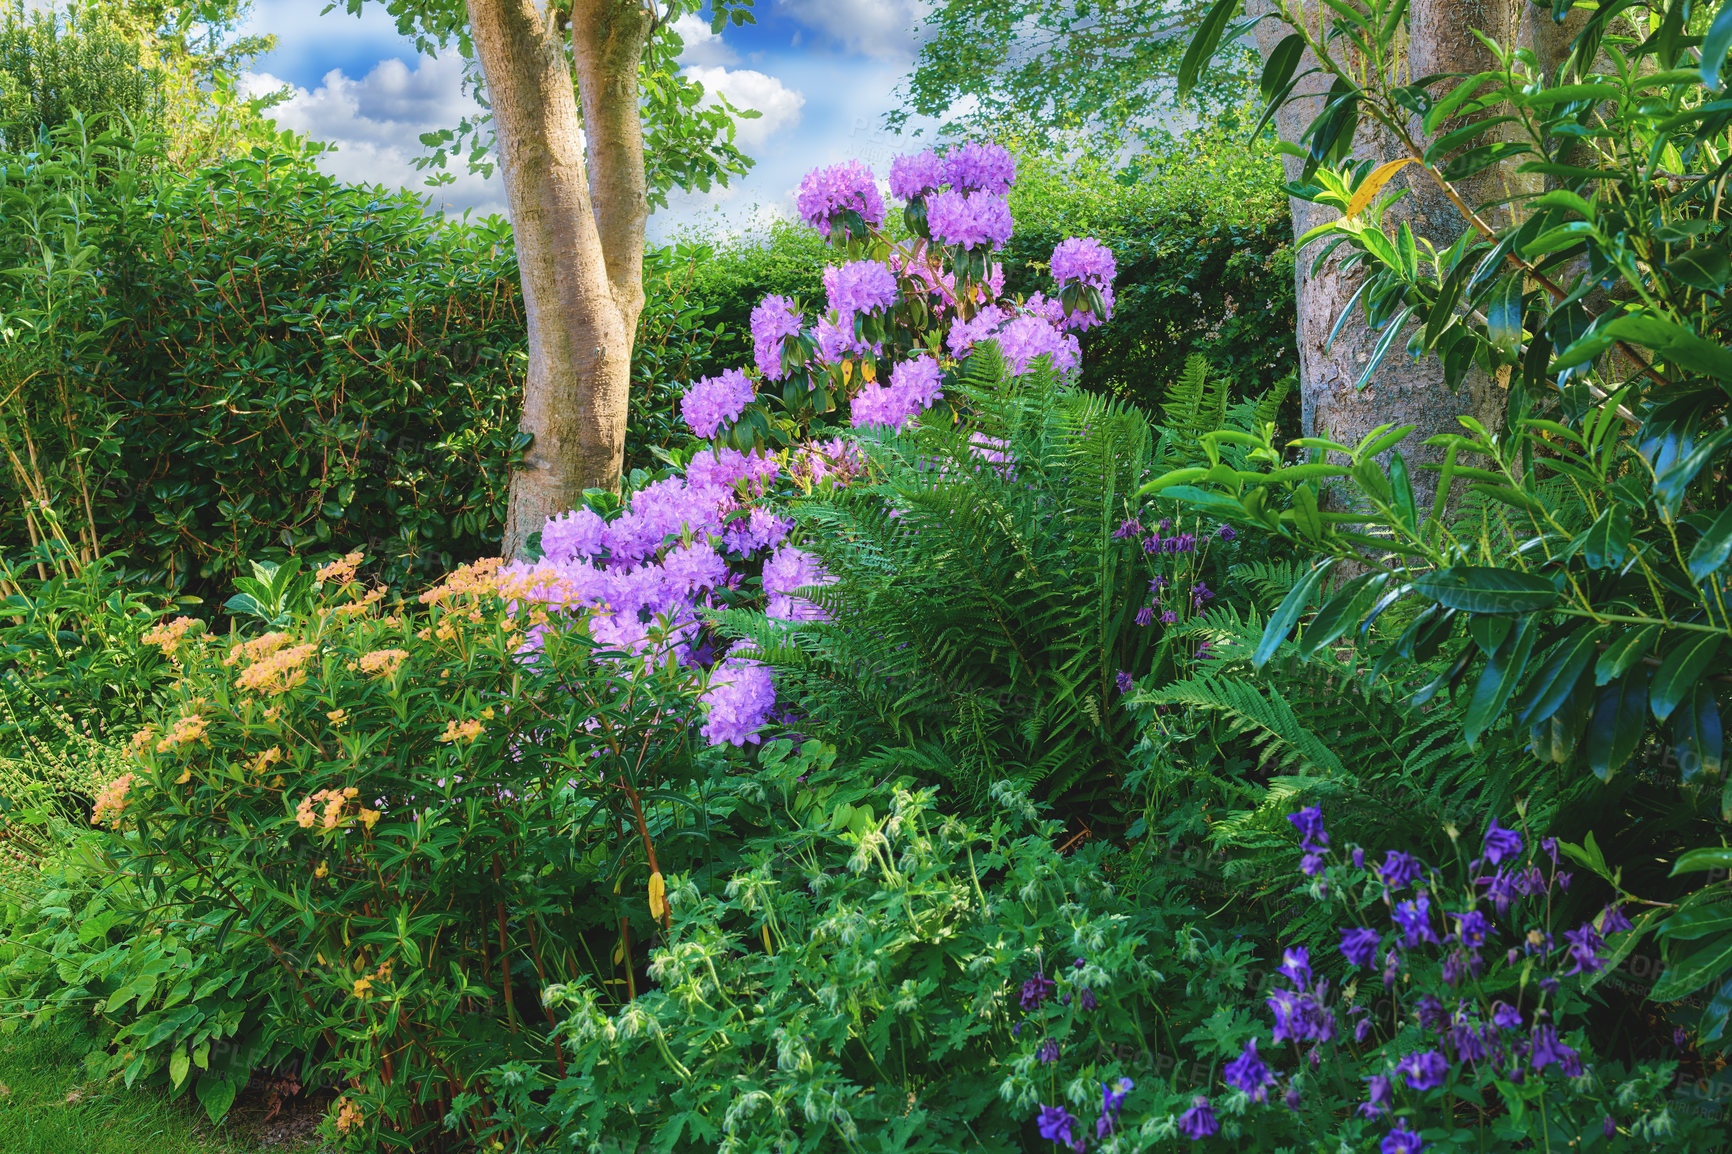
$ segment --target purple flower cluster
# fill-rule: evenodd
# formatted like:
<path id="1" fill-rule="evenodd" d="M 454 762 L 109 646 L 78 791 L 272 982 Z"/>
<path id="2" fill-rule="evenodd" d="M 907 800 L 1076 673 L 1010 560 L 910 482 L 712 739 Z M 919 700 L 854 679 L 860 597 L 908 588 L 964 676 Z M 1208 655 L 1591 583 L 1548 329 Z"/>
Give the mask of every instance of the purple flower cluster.
<path id="1" fill-rule="evenodd" d="M 1061 241 L 1054 249 L 1050 263 L 1050 271 L 1053 278 L 1060 286 L 1073 281 L 1104 289 L 1109 288 L 1116 275 L 1116 260 L 1111 250 L 1094 237 L 1072 237 Z"/>
<path id="2" fill-rule="evenodd" d="M 890 173 L 890 188 L 892 195 L 904 200 L 911 200 L 934 192 L 950 182 L 949 167 L 945 159 L 933 150 L 927 150 L 920 153 L 900 156 L 892 161 Z"/>
<path id="3" fill-rule="evenodd" d="M 861 260 L 825 267 L 822 275 L 829 305 L 845 319 L 856 313 L 872 313 L 888 308 L 898 301 L 896 278 L 889 267 L 879 261 Z"/>
<path id="4" fill-rule="evenodd" d="M 1048 321 L 1032 315 L 1022 315 L 1012 319 L 992 335 L 1012 375 L 1019 376 L 1028 372 L 1039 357 L 1048 357 L 1055 372 L 1063 376 L 1074 373 L 1080 364 L 1080 347 L 1075 337 L 1061 333 Z"/>
<path id="5" fill-rule="evenodd" d="M 1007 149 L 992 143 L 969 142 L 950 150 L 945 160 L 945 182 L 961 192 L 981 191 L 1000 196 L 1008 193 L 1016 179 L 1016 162 Z"/>
<path id="6" fill-rule="evenodd" d="M 692 384 L 681 400 L 681 416 L 698 437 L 713 437 L 720 427 L 737 419 L 754 397 L 753 384 L 740 369 L 730 369 L 715 377 L 704 378 Z"/>
<path id="7" fill-rule="evenodd" d="M 784 372 L 782 360 L 785 338 L 799 336 L 802 326 L 802 319 L 793 299 L 778 295 L 769 295 L 755 308 L 750 317 L 750 328 L 753 340 L 755 365 L 766 379 L 773 381 L 782 379 Z"/>
<path id="8" fill-rule="evenodd" d="M 942 373 L 936 361 L 929 356 L 922 355 L 897 365 L 892 371 L 889 386 L 883 386 L 874 381 L 865 383 L 853 399 L 851 412 L 854 427 L 881 426 L 900 431 L 910 419 L 927 409 L 939 398 Z"/>
<path id="9" fill-rule="evenodd" d="M 885 218 L 885 207 L 869 167 L 857 160 L 811 171 L 802 179 L 797 196 L 797 211 L 806 222 L 823 233 L 829 231 L 832 221 L 851 210 L 859 214 L 868 227 L 877 227 Z"/>
<path id="10" fill-rule="evenodd" d="M 708 719 L 699 732 L 713 745 L 728 744 L 739 746 L 760 741 L 758 732 L 775 700 L 774 681 L 768 668 L 755 661 L 730 658 L 712 670 L 708 688 L 700 699 L 708 712 Z"/>
<path id="11" fill-rule="evenodd" d="M 1143 540 L 1144 552 L 1151 554 L 1183 554 L 1195 552 L 1197 545 L 1197 538 L 1191 533 L 1182 533 L 1169 537 L 1164 537 L 1158 532 Z"/>
<path id="12" fill-rule="evenodd" d="M 927 202 L 927 219 L 933 237 L 941 243 L 968 249 L 985 248 L 998 249 L 1011 237 L 1014 225 L 1007 201 L 1004 196 L 981 191 L 966 193 L 948 190 L 931 196 Z"/>
<path id="13" fill-rule="evenodd" d="M 763 590 L 769 597 L 767 617 L 796 622 L 826 620 L 829 616 L 808 599 L 791 596 L 797 590 L 828 585 L 834 580 L 824 569 L 818 557 L 789 545 L 783 545 L 765 561 L 762 573 Z"/>

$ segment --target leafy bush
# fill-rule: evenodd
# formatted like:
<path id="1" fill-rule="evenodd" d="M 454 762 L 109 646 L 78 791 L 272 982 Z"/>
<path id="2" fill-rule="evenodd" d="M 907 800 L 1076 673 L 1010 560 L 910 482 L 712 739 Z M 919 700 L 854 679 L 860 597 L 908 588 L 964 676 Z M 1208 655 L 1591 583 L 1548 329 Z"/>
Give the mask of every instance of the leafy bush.
<path id="1" fill-rule="evenodd" d="M 715 768 L 691 732 L 703 674 L 669 662 L 602 654 L 581 617 L 550 617 L 500 584 L 498 561 L 460 570 L 416 603 L 389 602 L 351 579 L 358 555 L 318 573 L 311 604 L 292 607 L 282 629 L 218 640 L 184 617 L 152 635 L 179 673 L 165 708 L 132 741 L 133 764 L 99 793 L 91 819 L 107 831 L 92 847 L 106 883 L 82 905 L 44 897 L 42 923 L 5 947 L 7 1000 L 14 1013 L 102 1015 L 106 1047 L 87 1058 L 96 1071 L 134 1079 L 163 1071 L 220 1117 L 251 1070 L 306 1056 L 302 1080 L 348 1088 L 340 1129 L 363 1131 L 389 1148 L 436 1141 L 446 1113 L 479 1069 L 508 1060 L 563 1061 L 537 1000 L 540 985 L 634 968 L 638 943 L 667 918 L 657 847 L 678 842 L 694 817 L 670 802 Z M 539 642 L 532 661 L 518 652 L 532 629 Z"/>
<path id="2" fill-rule="evenodd" d="M 339 183 L 315 170 L 305 148 L 262 150 L 189 175 L 139 172 L 156 153 L 154 141 L 114 138 L 99 146 L 69 139 L 48 164 L 7 167 L 0 258 L 33 269 L 0 325 L 14 329 L 0 355 L 16 358 L 27 390 L 3 413 L 18 460 L 35 461 L 22 447 L 28 432 L 43 453 L 42 476 L 0 480 L 7 548 L 32 541 L 23 502 L 53 503 L 86 550 L 122 553 L 146 583 L 169 591 L 208 592 L 255 560 L 338 554 L 365 545 L 387 579 L 432 575 L 496 548 L 517 433 L 524 335 L 518 279 L 508 227 L 499 217 L 476 223 L 428 218 L 417 195 Z M 645 263 L 650 297 L 640 325 L 629 466 L 655 466 L 651 450 L 670 444 L 674 383 L 688 378 L 715 338 L 704 308 L 686 297 L 695 254 L 657 249 Z M 95 156 L 111 153 L 126 182 L 94 176 Z"/>

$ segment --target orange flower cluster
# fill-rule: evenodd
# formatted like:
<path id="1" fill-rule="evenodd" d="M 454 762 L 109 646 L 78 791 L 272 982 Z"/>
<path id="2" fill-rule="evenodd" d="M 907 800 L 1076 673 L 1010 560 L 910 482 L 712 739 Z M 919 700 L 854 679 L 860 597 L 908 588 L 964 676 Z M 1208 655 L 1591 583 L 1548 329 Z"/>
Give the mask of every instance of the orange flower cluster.
<path id="1" fill-rule="evenodd" d="M 118 829 L 131 787 L 136 779 L 134 774 L 128 772 L 107 785 L 98 793 L 91 819 L 92 825 L 109 824 L 111 828 Z"/>
<path id="2" fill-rule="evenodd" d="M 199 624 L 196 620 L 185 616 L 180 616 L 169 622 L 161 624 L 145 633 L 142 638 L 143 643 L 160 647 L 165 655 L 173 656 L 180 642 L 193 627 Z"/>
<path id="3" fill-rule="evenodd" d="M 500 569 L 503 564 L 502 558 L 486 558 L 459 568 L 451 573 L 437 586 L 421 594 L 419 599 L 423 604 L 445 603 L 465 596 L 478 597 L 496 593 L 500 585 Z"/>
<path id="4" fill-rule="evenodd" d="M 342 585 L 353 579 L 356 571 L 364 559 L 361 552 L 351 552 L 342 558 L 326 565 L 315 571 L 315 579 L 320 582 L 329 582 Z"/>
<path id="5" fill-rule="evenodd" d="M 363 1124 L 363 1113 L 359 1105 L 351 1101 L 345 1096 L 337 1100 L 337 1114 L 335 1120 L 336 1129 L 342 1133 L 347 1133 Z"/>
<path id="6" fill-rule="evenodd" d="M 207 721 L 196 713 L 176 719 L 168 731 L 155 745 L 156 752 L 164 753 L 202 738 L 207 730 Z"/>
<path id="7" fill-rule="evenodd" d="M 375 588 L 357 600 L 333 607 L 329 611 L 332 616 L 343 619 L 360 615 L 370 606 L 382 600 L 384 596 L 384 590 Z"/>
<path id="8" fill-rule="evenodd" d="M 316 645 L 308 643 L 281 649 L 255 662 L 242 672 L 237 680 L 241 688 L 251 691 L 278 694 L 286 693 L 306 680 L 305 664 L 317 649 Z"/>
<path id="9" fill-rule="evenodd" d="M 355 786 L 340 790 L 320 790 L 305 798 L 297 805 L 296 822 L 303 828 L 311 828 L 317 820 L 325 831 L 335 830 L 342 822 L 344 809 L 347 802 L 357 796 L 359 791 Z M 315 815 L 314 808 L 322 804 L 324 808 L 322 815 Z"/>
<path id="10" fill-rule="evenodd" d="M 407 651 L 402 649 L 387 649 L 366 653 L 361 656 L 358 663 L 361 670 L 382 679 L 393 678 L 409 655 Z"/>
<path id="11" fill-rule="evenodd" d="M 259 754 L 250 761 L 248 767 L 250 774 L 261 775 L 266 772 L 269 766 L 282 759 L 283 754 L 280 748 L 275 745 Z"/>
<path id="12" fill-rule="evenodd" d="M 294 640 L 290 633 L 273 631 L 252 640 L 234 645 L 222 663 L 226 666 L 234 666 L 244 657 L 250 662 L 256 662 L 276 652 Z"/>
<path id="13" fill-rule="evenodd" d="M 448 721 L 444 732 L 436 739 L 441 742 L 452 743 L 463 741 L 473 743 L 484 730 L 480 720 L 472 718 L 460 722 L 455 719 Z"/>

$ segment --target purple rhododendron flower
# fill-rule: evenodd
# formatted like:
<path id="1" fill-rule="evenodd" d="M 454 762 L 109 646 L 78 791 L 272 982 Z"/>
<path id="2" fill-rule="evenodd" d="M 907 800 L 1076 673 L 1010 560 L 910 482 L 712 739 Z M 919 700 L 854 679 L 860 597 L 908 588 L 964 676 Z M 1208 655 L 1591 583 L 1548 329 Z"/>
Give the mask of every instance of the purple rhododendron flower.
<path id="1" fill-rule="evenodd" d="M 1074 280 L 1100 289 L 1110 286 L 1116 275 L 1116 261 L 1111 249 L 1094 237 L 1071 237 L 1060 242 L 1053 251 L 1049 268 L 1053 280 L 1061 285 Z"/>
<path id="2" fill-rule="evenodd" d="M 1328 848 L 1329 839 L 1323 823 L 1320 806 L 1304 807 L 1296 813 L 1287 816 L 1287 820 L 1296 828 L 1301 838 L 1301 848 L 1314 852 Z"/>
<path id="3" fill-rule="evenodd" d="M 701 379 L 692 385 L 681 400 L 681 416 L 693 432 L 703 438 L 713 437 L 721 425 L 736 420 L 755 396 L 753 384 L 739 369 L 730 369 L 715 377 Z"/>
<path id="4" fill-rule="evenodd" d="M 802 179 L 797 196 L 797 211 L 807 223 L 822 232 L 827 232 L 831 221 L 850 209 L 857 212 L 869 227 L 875 227 L 883 221 L 885 214 L 884 204 L 869 167 L 857 160 L 811 171 Z"/>
<path id="5" fill-rule="evenodd" d="M 1391 850 L 1386 854 L 1386 858 L 1376 871 L 1390 889 L 1397 890 L 1413 883 L 1419 879 L 1422 871 L 1420 863 L 1415 857 L 1400 851 Z"/>
<path id="6" fill-rule="evenodd" d="M 1080 346 L 1075 337 L 1063 334 L 1042 318 L 1024 315 L 1013 318 L 990 336 L 996 343 L 1012 376 L 1020 376 L 1028 372 L 1039 357 L 1049 357 L 1054 371 L 1062 376 L 1073 373 L 1080 364 Z"/>
<path id="7" fill-rule="evenodd" d="M 1404 1128 L 1403 1124 L 1399 1123 L 1380 1143 L 1380 1154 L 1420 1154 L 1425 1145 L 1419 1135 Z"/>
<path id="8" fill-rule="evenodd" d="M 982 191 L 1001 196 L 1008 193 L 1016 178 L 1016 162 L 1007 149 L 992 143 L 970 142 L 950 150 L 946 158 L 946 182 L 958 190 L 966 192 Z"/>
<path id="9" fill-rule="evenodd" d="M 1200 1095 L 1193 1098 L 1192 1106 L 1179 1117 L 1177 1127 L 1180 1133 L 1195 1142 L 1218 1133 L 1219 1127 L 1208 1098 Z"/>
<path id="10" fill-rule="evenodd" d="M 729 658 L 712 671 L 708 687 L 700 699 L 708 712 L 708 718 L 700 732 L 714 745 L 726 743 L 738 746 L 759 742 L 758 730 L 766 723 L 768 714 L 774 703 L 774 683 L 769 669 L 760 663 L 745 659 Z"/>
<path id="11" fill-rule="evenodd" d="M 1403 1077 L 1406 1085 L 1414 1091 L 1424 1091 L 1443 1085 L 1448 1075 L 1448 1061 L 1441 1052 L 1429 1050 L 1406 1055 L 1396 1067 L 1396 1072 Z"/>
<path id="12" fill-rule="evenodd" d="M 970 249 L 1000 247 L 1009 239 L 1014 229 L 1014 224 L 1007 201 L 1003 195 L 980 191 L 965 193 L 953 189 L 932 195 L 927 202 L 928 225 L 934 239 L 944 244 Z"/>
<path id="13" fill-rule="evenodd" d="M 605 552 L 606 522 L 593 509 L 583 508 L 547 519 L 542 531 L 541 544 L 544 556 L 552 562 L 567 562 L 582 557 L 594 557 Z"/>
<path id="14" fill-rule="evenodd" d="M 908 421 L 931 406 L 942 395 L 939 388 L 943 375 L 936 361 L 929 356 L 921 355 L 897 365 L 892 371 L 889 386 L 871 382 L 864 383 L 851 404 L 851 419 L 855 427 L 881 426 L 901 431 Z"/>
<path id="15" fill-rule="evenodd" d="M 1365 928 L 1353 928 L 1340 931 L 1342 939 L 1339 950 L 1353 966 L 1364 967 L 1372 964 L 1381 941 L 1381 935 L 1373 930 Z"/>
<path id="16" fill-rule="evenodd" d="M 947 161 L 933 150 L 927 150 L 919 153 L 898 156 L 891 163 L 889 184 L 892 195 L 905 200 L 911 200 L 937 190 L 948 182 L 949 177 Z"/>
<path id="17" fill-rule="evenodd" d="M 861 260 L 825 267 L 822 275 L 829 305 L 843 317 L 849 317 L 855 313 L 880 311 L 896 303 L 898 296 L 895 276 L 887 265 L 877 261 Z"/>
<path id="18" fill-rule="evenodd" d="M 1276 1083 L 1275 1077 L 1257 1055 L 1257 1041 L 1254 1037 L 1248 1040 L 1240 1055 L 1226 1065 L 1223 1075 L 1226 1083 L 1242 1091 L 1257 1103 L 1267 1103 L 1268 1089 Z"/>
<path id="19" fill-rule="evenodd" d="M 793 299 L 778 295 L 769 295 L 754 309 L 750 317 L 750 328 L 754 345 L 754 363 L 767 380 L 780 380 L 785 375 L 782 362 L 784 338 L 799 335 L 803 322 Z"/>
<path id="20" fill-rule="evenodd" d="M 830 584 L 834 579 L 825 570 L 816 556 L 789 545 L 783 545 L 765 562 L 762 573 L 763 590 L 770 597 L 766 616 L 789 621 L 812 621 L 827 620 L 827 614 L 806 598 L 789 596 L 799 589 Z"/>
<path id="21" fill-rule="evenodd" d="M 1495 865 L 1520 853 L 1523 845 L 1520 835 L 1514 831 L 1501 828 L 1494 817 L 1490 823 L 1484 838 L 1483 852 L 1486 860 Z"/>

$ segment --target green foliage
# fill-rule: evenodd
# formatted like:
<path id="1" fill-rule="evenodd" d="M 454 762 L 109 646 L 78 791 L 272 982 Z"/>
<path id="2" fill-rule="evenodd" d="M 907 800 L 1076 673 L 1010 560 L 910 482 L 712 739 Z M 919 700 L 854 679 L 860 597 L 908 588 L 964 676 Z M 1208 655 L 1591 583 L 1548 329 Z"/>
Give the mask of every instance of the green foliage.
<path id="1" fill-rule="evenodd" d="M 1230 550 L 1203 522 L 1154 527 L 1159 514 L 1143 514 L 1151 536 L 1191 537 L 1183 552 L 1146 553 L 1144 531 L 1126 528 L 1130 496 L 1155 459 L 1156 438 L 1144 414 L 1124 402 L 1057 385 L 1046 368 L 1007 381 L 995 353 L 984 349 L 968 360 L 946 394 L 964 417 L 953 421 L 931 413 L 914 433 L 860 440 L 866 477 L 844 486 L 821 486 L 790 510 L 834 581 L 810 595 L 830 619 L 791 625 L 734 610 L 719 617 L 759 646 L 818 731 L 851 749 L 879 747 L 870 764 L 951 784 L 978 804 L 989 782 L 1005 777 L 1033 784 L 1047 797 L 1103 795 L 1123 770 L 1136 726 L 1119 704 L 1119 674 L 1170 677 L 1197 658 L 1177 637 L 1196 607 L 1191 588 L 1204 578 L 1221 593 L 1217 553 Z M 1171 626 L 1151 621 L 1165 609 L 1178 619 Z"/>
<path id="2" fill-rule="evenodd" d="M 7 151 L 22 152 L 35 143 L 38 134 L 70 124 L 74 111 L 102 122 L 127 121 L 141 129 L 157 128 L 162 122 L 163 99 L 161 78 L 147 65 L 141 45 L 100 11 L 84 16 L 75 7 L 64 14 L 54 9 L 26 9 L 22 0 L 9 0 L 0 12 L 0 140 Z"/>
<path id="3" fill-rule="evenodd" d="M 1103 0 L 1081 4 L 1049 4 L 1015 0 L 945 0 L 934 7 L 921 28 L 921 52 L 903 86 L 903 107 L 887 117 L 892 127 L 902 127 L 911 115 L 950 118 L 955 105 L 966 100 L 970 109 L 959 120 L 971 129 L 1012 129 L 1033 134 L 1044 143 L 1060 141 L 1115 153 L 1129 134 L 1158 140 L 1169 136 L 1176 79 L 1187 35 L 1208 6 L 1198 0 Z M 1214 66 L 1190 106 L 1207 114 L 1242 101 L 1250 88 L 1252 57 L 1242 50 Z"/>
<path id="4" fill-rule="evenodd" d="M 540 985 L 588 976 L 623 995 L 637 981 L 638 949 L 667 918 L 659 896 L 662 863 L 689 870 L 710 860 L 699 836 L 710 814 L 687 799 L 722 755 L 699 748 L 693 727 L 702 675 L 673 663 L 598 657 L 582 617 L 549 622 L 499 581 L 497 561 L 460 570 L 416 603 L 389 602 L 351 578 L 357 557 L 319 571 L 309 585 L 265 573 L 266 600 L 285 594 L 280 630 L 218 639 L 183 617 L 149 636 L 180 674 L 150 723 L 131 741 L 128 771 L 102 785 L 89 820 L 102 828 L 52 864 L 68 876 L 22 908 L 0 954 L 0 1004 L 40 1022 L 71 1016 L 99 1021 L 102 1031 L 86 1061 L 95 1076 L 166 1080 L 220 1118 L 251 1073 L 299 1061 L 304 1082 L 345 1088 L 350 1109 L 339 1126 L 395 1149 L 439 1144 L 446 1113 L 479 1069 L 513 1060 L 558 1061 L 538 997 Z M 537 660 L 525 663 L 518 651 L 527 630 L 539 625 Z"/>
<path id="5" fill-rule="evenodd" d="M 433 573 L 496 549 L 517 433 L 524 344 L 521 298 L 509 229 L 501 219 L 459 224 L 427 217 L 417 196 L 337 183 L 316 171 L 306 150 L 258 152 L 188 176 L 140 173 L 153 144 L 70 139 L 50 163 L 6 168 L 0 264 L 16 268 L 25 292 L 0 309 L 0 362 L 23 389 L 0 398 L 0 431 L 12 449 L 10 479 L 0 476 L 5 545 L 14 549 L 46 535 L 41 506 L 56 508 L 84 558 L 116 551 L 153 587 L 204 593 L 253 560 L 338 553 L 364 545 L 388 577 Z M 674 443 L 674 383 L 690 377 L 716 337 L 705 306 L 687 297 L 696 254 L 682 249 L 652 251 L 645 265 L 649 300 L 640 322 L 627 467 L 655 464 L 651 450 Z"/>

